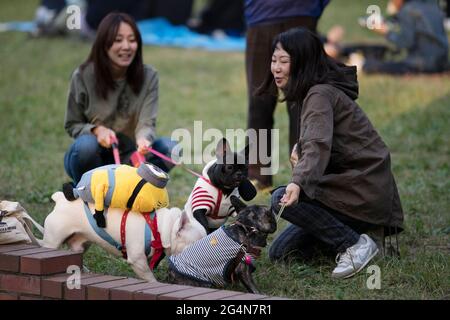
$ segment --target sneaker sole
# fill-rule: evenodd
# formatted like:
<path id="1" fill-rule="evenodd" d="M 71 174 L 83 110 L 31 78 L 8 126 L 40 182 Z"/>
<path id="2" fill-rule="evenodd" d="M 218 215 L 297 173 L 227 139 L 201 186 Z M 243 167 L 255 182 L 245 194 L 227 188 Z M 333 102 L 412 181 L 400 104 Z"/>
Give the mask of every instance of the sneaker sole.
<path id="1" fill-rule="evenodd" d="M 343 279 L 346 279 L 352 277 L 358 273 L 363 269 L 364 269 L 367 264 L 376 256 L 379 251 L 378 247 L 376 250 L 359 269 L 352 273 L 348 275 L 343 277 Z"/>

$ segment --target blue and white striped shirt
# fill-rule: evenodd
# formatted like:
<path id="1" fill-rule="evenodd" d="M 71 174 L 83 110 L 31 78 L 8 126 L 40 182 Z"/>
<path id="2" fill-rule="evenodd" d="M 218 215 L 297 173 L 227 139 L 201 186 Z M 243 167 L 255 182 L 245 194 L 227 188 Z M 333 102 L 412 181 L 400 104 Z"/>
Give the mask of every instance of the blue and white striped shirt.
<path id="1" fill-rule="evenodd" d="M 188 247 L 179 254 L 168 257 L 170 268 L 178 273 L 194 280 L 223 287 L 229 280 L 229 275 L 226 273 L 229 265 L 236 257 L 241 249 L 245 251 L 245 247 L 228 236 L 224 230 L 223 226 L 207 236 L 197 241 Z"/>

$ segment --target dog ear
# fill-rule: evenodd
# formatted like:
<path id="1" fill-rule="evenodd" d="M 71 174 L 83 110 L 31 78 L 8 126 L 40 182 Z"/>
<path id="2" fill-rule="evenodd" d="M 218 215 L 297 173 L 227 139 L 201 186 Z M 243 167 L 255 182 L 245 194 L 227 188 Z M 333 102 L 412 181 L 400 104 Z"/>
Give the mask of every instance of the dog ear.
<path id="1" fill-rule="evenodd" d="M 246 163 L 248 163 L 250 151 L 250 144 L 247 143 L 245 147 L 240 152 L 239 151 L 240 155 L 244 156 Z"/>
<path id="2" fill-rule="evenodd" d="M 190 222 L 189 218 L 185 210 L 183 210 L 181 215 L 180 220 L 179 228 L 177 232 L 177 234 Z"/>
<path id="3" fill-rule="evenodd" d="M 242 181 L 238 188 L 238 191 L 241 196 L 244 199 L 242 200 L 248 201 L 252 200 L 257 195 L 257 191 L 253 184 L 251 183 L 249 179 L 244 179 L 246 180 Z"/>
<path id="4" fill-rule="evenodd" d="M 231 154 L 231 149 L 228 142 L 226 138 L 222 138 L 218 143 L 216 149 L 216 157 L 218 161 L 219 164 L 227 163 L 225 161 L 228 154 Z"/>
<path id="5" fill-rule="evenodd" d="M 236 210 L 237 213 L 239 213 L 248 206 L 237 197 L 233 195 L 230 198 L 231 203 Z"/>

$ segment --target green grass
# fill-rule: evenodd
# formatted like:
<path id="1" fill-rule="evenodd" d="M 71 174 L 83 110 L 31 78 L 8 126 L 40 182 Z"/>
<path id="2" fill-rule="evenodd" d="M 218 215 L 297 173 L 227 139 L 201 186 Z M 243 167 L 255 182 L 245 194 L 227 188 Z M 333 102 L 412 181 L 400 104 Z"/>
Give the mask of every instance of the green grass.
<path id="1" fill-rule="evenodd" d="M 450 297 L 450 249 L 449 160 L 450 78 L 433 76 L 404 77 L 368 76 L 360 75 L 360 103 L 391 150 L 393 167 L 405 214 L 405 231 L 400 236 L 402 259 L 380 258 L 374 262 L 381 268 L 381 290 L 368 290 L 365 285 L 369 274 L 363 272 L 350 280 L 336 281 L 329 278 L 335 262 L 325 258 L 308 265 L 293 261 L 288 264 L 273 264 L 268 261 L 265 249 L 255 274 L 256 281 L 264 294 L 303 299 L 438 299 Z M 63 166 L 63 156 L 71 141 L 63 129 L 63 121 L 70 74 L 85 58 L 91 46 L 87 43 L 64 39 L 29 39 L 25 33 L 0 33 L 0 116 L 0 199 L 19 201 L 41 224 L 53 206 L 50 197 L 67 179 Z M 144 47 L 144 61 L 158 68 L 160 76 L 160 110 L 158 120 L 158 135 L 170 135 L 175 128 L 184 128 L 193 131 L 193 120 L 203 120 L 203 128 L 246 128 L 246 90 L 243 53 L 213 53 L 196 50 Z M 321 21 L 320 30 L 325 31 L 334 24 L 342 24 L 347 28 L 346 41 L 374 41 L 378 38 L 356 26 L 356 18 L 365 15 L 365 10 L 372 1 L 340 1 L 332 1 Z M 92 246 L 85 256 L 85 263 L 91 271 L 120 275 L 135 276 L 124 260 L 108 255 L 100 247 Z M 287 118 L 285 105 L 277 107 L 275 127 L 280 129 L 281 168 L 274 180 L 276 185 L 286 183 L 289 179 Z M 177 167 L 172 171 L 169 189 L 172 206 L 182 207 L 196 179 Z M 38 0 L 0 3 L 0 21 L 31 20 Z M 163 282 L 166 276 L 167 266 L 164 261 L 156 276 Z M 269 196 L 259 195 L 253 203 L 268 204 Z M 245 290 L 240 286 L 232 286 L 236 290 Z M 202 166 L 196 165 L 193 169 L 200 170 Z M 283 221 L 278 230 L 285 226 Z"/>

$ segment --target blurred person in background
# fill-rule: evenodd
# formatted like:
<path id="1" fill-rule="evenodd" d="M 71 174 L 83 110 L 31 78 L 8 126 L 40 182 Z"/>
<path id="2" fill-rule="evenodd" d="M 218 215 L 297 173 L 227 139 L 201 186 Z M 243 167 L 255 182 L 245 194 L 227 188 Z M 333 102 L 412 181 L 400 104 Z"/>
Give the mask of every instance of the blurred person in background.
<path id="1" fill-rule="evenodd" d="M 267 130 L 266 138 L 260 139 L 257 132 L 257 141 L 251 141 L 251 155 L 262 154 L 270 158 L 272 153 L 271 129 L 274 123 L 274 113 L 277 102 L 276 97 L 269 95 L 254 96 L 254 91 L 262 84 L 266 70 L 265 66 L 270 64 L 272 52 L 272 42 L 276 35 L 291 28 L 302 26 L 316 33 L 317 23 L 329 0 L 280 0 L 276 1 L 270 0 L 246 0 L 244 9 L 247 26 L 246 41 L 246 54 L 245 58 L 248 96 L 248 129 L 254 129 L 258 132 L 262 129 Z M 262 168 L 270 168 L 270 163 L 261 163 L 258 155 L 257 163 L 249 163 L 249 177 L 257 189 L 264 192 L 269 190 L 272 185 L 272 174 L 262 174 Z M 296 142 L 297 122 L 298 116 L 295 109 L 288 102 L 289 126 L 289 151 Z"/>

